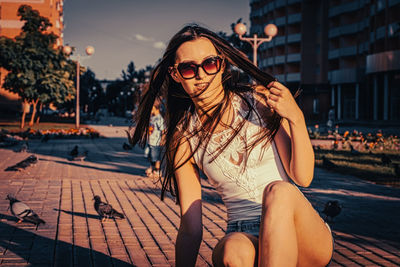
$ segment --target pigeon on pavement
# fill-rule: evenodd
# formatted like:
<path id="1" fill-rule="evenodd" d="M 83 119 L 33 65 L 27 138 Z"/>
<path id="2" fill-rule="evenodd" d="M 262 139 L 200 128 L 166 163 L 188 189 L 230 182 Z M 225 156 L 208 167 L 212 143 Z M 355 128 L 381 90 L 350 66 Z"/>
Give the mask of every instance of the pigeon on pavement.
<path id="1" fill-rule="evenodd" d="M 127 150 L 131 150 L 132 148 L 130 145 L 125 142 L 123 144 L 123 149 L 127 151 Z"/>
<path id="2" fill-rule="evenodd" d="M 20 201 L 8 194 L 6 199 L 8 199 L 10 203 L 10 210 L 13 215 L 19 219 L 20 220 L 16 223 L 21 223 L 22 221 L 26 221 L 32 223 L 36 225 L 45 224 L 45 221 L 40 218 L 28 205 L 23 202 Z"/>
<path id="3" fill-rule="evenodd" d="M 21 146 L 19 150 L 16 152 L 27 152 L 29 148 L 29 145 L 27 141 L 25 141 Z"/>
<path id="4" fill-rule="evenodd" d="M 94 205 L 94 207 L 95 209 L 102 219 L 102 221 L 104 221 L 108 218 L 114 218 L 118 217 L 122 219 L 124 218 L 124 215 L 115 210 L 110 204 L 106 203 L 101 201 L 101 198 L 97 195 L 95 196 L 94 196 L 93 200 L 95 200 Z"/>
<path id="5" fill-rule="evenodd" d="M 81 154 L 77 154 L 77 155 L 72 157 L 71 160 L 74 161 L 82 161 L 86 159 L 84 158 L 86 158 L 88 154 L 88 150 L 86 150 L 82 153 Z"/>
<path id="6" fill-rule="evenodd" d="M 42 136 L 41 141 L 41 142 L 45 143 L 48 142 L 49 138 L 50 140 L 50 135 L 48 134 L 46 134 Z"/>
<path id="7" fill-rule="evenodd" d="M 30 155 L 30 156 L 18 163 L 5 169 L 5 171 L 20 171 L 24 170 L 28 167 L 32 165 L 34 165 L 38 162 L 38 158 L 34 155 Z"/>
<path id="8" fill-rule="evenodd" d="M 74 157 L 78 155 L 78 145 L 75 145 L 73 149 L 71 150 L 69 154 L 73 157 Z"/>
<path id="9" fill-rule="evenodd" d="M 330 221 L 334 220 L 332 219 L 341 213 L 342 207 L 337 200 L 331 200 L 326 203 L 323 211 L 321 212 L 324 213 L 326 216 L 326 220 Z"/>
<path id="10" fill-rule="evenodd" d="M 387 155 L 386 154 L 382 154 L 381 159 L 382 164 L 388 166 L 392 163 L 392 162 L 391 158 Z"/>
<path id="11" fill-rule="evenodd" d="M 332 161 L 328 159 L 324 156 L 322 158 L 322 164 L 324 168 L 328 169 L 332 169 L 336 167 L 336 166 Z"/>

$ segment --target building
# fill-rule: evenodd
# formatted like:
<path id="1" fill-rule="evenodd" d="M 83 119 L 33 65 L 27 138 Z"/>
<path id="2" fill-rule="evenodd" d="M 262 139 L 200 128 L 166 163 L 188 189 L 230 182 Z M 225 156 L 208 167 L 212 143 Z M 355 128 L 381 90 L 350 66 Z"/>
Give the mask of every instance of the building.
<path id="1" fill-rule="evenodd" d="M 33 9 L 39 11 L 41 16 L 47 17 L 53 25 L 49 30 L 58 36 L 57 45 L 63 45 L 63 0 L 24 0 L 20 1 L 16 0 L 0 0 L 0 36 L 5 36 L 11 38 L 19 35 L 24 22 L 20 21 L 20 17 L 17 16 L 17 10 L 22 4 L 32 6 Z M 19 111 L 18 96 L 1 88 L 4 79 L 7 73 L 5 70 L 0 68 L 0 110 L 10 110 L 10 106 L 14 110 L 16 107 Z"/>
<path id="2" fill-rule="evenodd" d="M 323 122 L 327 120 L 329 109 L 334 108 L 337 121 L 350 123 L 395 124 L 400 123 L 400 15 L 400 0 L 250 0 L 251 12 L 250 17 L 251 25 L 250 32 L 261 34 L 265 24 L 272 23 L 278 26 L 278 35 L 270 42 L 260 46 L 258 61 L 260 68 L 273 74 L 290 88 L 301 88 L 303 92 L 299 102 L 308 120 Z"/>

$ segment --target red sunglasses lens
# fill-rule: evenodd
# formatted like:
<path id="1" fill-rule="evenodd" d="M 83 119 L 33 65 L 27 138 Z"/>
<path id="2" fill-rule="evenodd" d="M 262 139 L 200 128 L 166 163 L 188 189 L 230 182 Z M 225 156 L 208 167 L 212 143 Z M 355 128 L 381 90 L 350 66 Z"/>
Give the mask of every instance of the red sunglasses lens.
<path id="1" fill-rule="evenodd" d="M 202 65 L 202 66 L 204 70 L 207 74 L 214 74 L 218 72 L 220 68 L 220 63 L 221 63 L 219 58 L 212 58 L 205 60 Z"/>
<path id="2" fill-rule="evenodd" d="M 195 66 L 191 64 L 183 64 L 179 66 L 178 65 L 178 69 L 183 78 L 190 78 L 195 76 L 196 70 L 196 66 Z"/>

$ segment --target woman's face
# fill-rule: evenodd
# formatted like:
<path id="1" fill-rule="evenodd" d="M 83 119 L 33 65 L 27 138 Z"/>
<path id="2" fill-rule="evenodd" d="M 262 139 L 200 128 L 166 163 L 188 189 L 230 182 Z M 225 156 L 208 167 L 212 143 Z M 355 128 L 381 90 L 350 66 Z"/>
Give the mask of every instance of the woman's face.
<path id="1" fill-rule="evenodd" d="M 192 78 L 188 79 L 184 79 L 181 74 L 177 69 L 179 63 L 192 63 L 200 65 L 206 60 L 218 56 L 218 54 L 214 46 L 210 40 L 201 36 L 200 38 L 183 43 L 176 51 L 176 56 L 175 67 L 171 70 L 171 75 L 174 80 L 182 85 L 185 91 L 193 98 L 204 99 L 212 97 L 213 98 L 221 94 L 223 90 L 222 83 L 222 74 L 224 70 L 224 65 L 222 61 L 220 70 L 216 73 L 210 75 L 206 73 L 202 67 L 198 67 L 197 74 Z"/>

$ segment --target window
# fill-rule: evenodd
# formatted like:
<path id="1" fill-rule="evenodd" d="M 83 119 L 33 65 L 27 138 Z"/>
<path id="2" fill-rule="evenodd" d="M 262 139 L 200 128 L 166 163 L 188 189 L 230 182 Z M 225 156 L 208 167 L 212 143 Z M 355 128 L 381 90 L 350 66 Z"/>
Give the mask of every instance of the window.
<path id="1" fill-rule="evenodd" d="M 320 105 L 319 99 L 313 99 L 313 113 L 315 114 L 319 114 L 319 109 L 320 109 L 319 105 Z"/>

